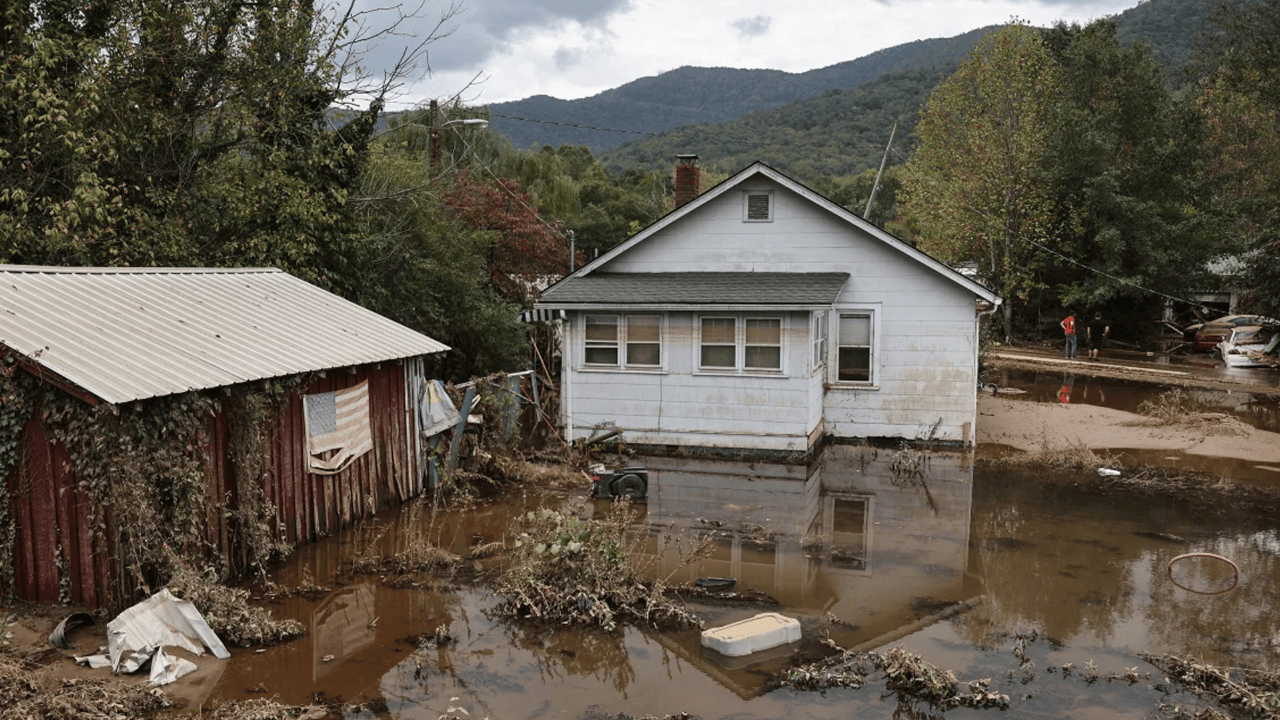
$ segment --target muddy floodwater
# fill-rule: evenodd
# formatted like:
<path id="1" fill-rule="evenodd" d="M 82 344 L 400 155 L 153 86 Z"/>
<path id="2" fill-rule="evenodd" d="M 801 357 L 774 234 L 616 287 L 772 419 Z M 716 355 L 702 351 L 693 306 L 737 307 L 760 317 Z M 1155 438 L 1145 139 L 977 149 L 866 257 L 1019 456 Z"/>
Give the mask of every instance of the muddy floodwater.
<path id="1" fill-rule="evenodd" d="M 664 458 L 633 458 L 649 470 L 649 493 L 633 531 L 637 550 L 651 554 L 679 539 L 710 536 L 715 551 L 698 566 L 681 568 L 670 552 L 652 562 L 653 572 L 676 581 L 714 576 L 736 579 L 735 593 L 759 592 L 777 600 L 776 606 L 690 599 L 689 604 L 711 628 L 773 610 L 801 621 L 801 642 L 738 659 L 702 649 L 698 632 L 629 628 L 614 634 L 571 627 L 547 628 L 498 620 L 490 613 L 497 600 L 470 579 L 475 568 L 396 581 L 389 576 L 345 574 L 353 557 L 380 549 L 385 554 L 425 535 L 460 556 L 493 541 L 512 542 L 528 509 L 544 505 L 573 507 L 585 516 L 603 514 L 607 504 L 579 493 L 519 494 L 439 516 L 406 508 L 299 551 L 271 579 L 281 587 L 320 586 L 318 591 L 272 604 L 274 613 L 303 621 L 306 637 L 265 651 L 235 650 L 213 698 L 273 697 L 285 703 L 307 703 L 319 696 L 365 705 L 351 717 L 435 719 L 451 707 L 496 720 L 688 713 L 705 718 L 890 718 L 899 706 L 875 677 L 863 688 L 804 693 L 776 685 L 772 678 L 798 657 L 820 657 L 824 637 L 860 651 L 902 645 L 965 681 L 991 677 L 993 690 L 1009 695 L 1014 718 L 1145 718 L 1164 702 L 1194 706 L 1203 702 L 1164 687 L 1164 675 L 1140 654 L 1190 654 L 1212 663 L 1275 669 L 1280 661 L 1280 544 L 1274 514 L 1224 505 L 1209 497 L 1140 496 L 1068 474 L 977 468 L 970 455 L 836 446 L 808 466 Z M 456 642 L 419 649 L 417 639 L 443 627 Z M 1186 553 L 1214 553 L 1235 563 L 1200 558 L 1169 562 Z M 998 711 L 951 710 L 948 718 Z M 468 563 L 492 569 L 501 556 Z"/>

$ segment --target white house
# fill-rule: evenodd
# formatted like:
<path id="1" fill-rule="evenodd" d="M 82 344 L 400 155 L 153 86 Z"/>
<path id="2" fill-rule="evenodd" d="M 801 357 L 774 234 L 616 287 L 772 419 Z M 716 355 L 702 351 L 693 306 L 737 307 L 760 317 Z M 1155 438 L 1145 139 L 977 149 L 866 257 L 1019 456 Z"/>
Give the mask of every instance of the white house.
<path id="1" fill-rule="evenodd" d="M 993 292 L 766 165 L 757 162 L 705 192 L 546 290 L 534 310 L 563 317 L 561 419 L 567 439 L 584 438 L 603 427 L 618 426 L 630 444 L 712 450 L 744 450 L 772 454 L 806 454 L 823 438 L 926 438 L 967 445 L 973 436 L 978 380 L 978 320 L 1001 301 Z M 689 175 L 686 164 L 677 169 L 677 198 Z"/>

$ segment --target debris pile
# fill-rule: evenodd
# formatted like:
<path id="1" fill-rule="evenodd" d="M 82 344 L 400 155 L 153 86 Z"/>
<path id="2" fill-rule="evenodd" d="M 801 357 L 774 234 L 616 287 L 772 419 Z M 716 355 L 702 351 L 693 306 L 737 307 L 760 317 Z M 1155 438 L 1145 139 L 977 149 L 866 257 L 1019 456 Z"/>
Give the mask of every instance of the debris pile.
<path id="1" fill-rule="evenodd" d="M 901 646 L 896 646 L 885 651 L 856 653 L 840 648 L 828 639 L 827 644 L 838 652 L 829 658 L 792 669 L 784 680 L 784 684 L 800 690 L 821 691 L 830 688 L 861 688 L 873 670 L 883 673 L 886 687 L 903 701 L 924 702 L 943 711 L 962 706 L 977 709 L 992 708 L 1009 709 L 1009 696 L 990 690 L 990 678 L 972 681 L 963 687 L 951 670 L 942 671 Z"/>
<path id="2" fill-rule="evenodd" d="M 176 574 L 167 586 L 174 595 L 190 602 L 197 607 L 212 630 L 226 643 L 243 647 L 280 643 L 304 635 L 302 623 L 291 619 L 281 620 L 274 618 L 267 609 L 249 604 L 249 590 L 220 585 L 208 575 L 184 569 Z"/>
<path id="3" fill-rule="evenodd" d="M 527 513 L 524 530 L 512 545 L 510 566 L 497 581 L 497 592 L 505 598 L 497 612 L 506 617 L 594 625 L 612 631 L 620 622 L 631 621 L 659 627 L 702 627 L 701 620 L 679 604 L 666 599 L 664 581 L 645 581 L 638 563 L 639 545 L 646 536 L 642 533 L 626 534 L 636 514 L 626 501 L 616 501 L 605 520 L 584 520 L 566 512 L 544 509 Z M 681 562 L 690 562 L 698 553 L 681 553 Z"/>
<path id="4" fill-rule="evenodd" d="M 1234 668 L 1223 668 L 1176 655 L 1153 655 L 1143 654 L 1143 659 L 1161 669 L 1169 679 L 1202 698 L 1215 700 L 1219 705 L 1250 718 L 1280 718 L 1280 672 Z"/>

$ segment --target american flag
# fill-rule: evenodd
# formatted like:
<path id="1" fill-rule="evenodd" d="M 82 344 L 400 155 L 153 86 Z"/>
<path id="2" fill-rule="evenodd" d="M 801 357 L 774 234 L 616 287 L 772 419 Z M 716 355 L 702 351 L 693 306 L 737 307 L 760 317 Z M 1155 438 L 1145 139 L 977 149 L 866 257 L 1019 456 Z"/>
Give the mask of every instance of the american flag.
<path id="1" fill-rule="evenodd" d="M 304 400 L 310 472 L 320 474 L 334 474 L 342 471 L 357 458 L 372 449 L 372 441 L 369 417 L 368 382 L 364 381 L 355 386 L 333 392 L 305 395 Z"/>

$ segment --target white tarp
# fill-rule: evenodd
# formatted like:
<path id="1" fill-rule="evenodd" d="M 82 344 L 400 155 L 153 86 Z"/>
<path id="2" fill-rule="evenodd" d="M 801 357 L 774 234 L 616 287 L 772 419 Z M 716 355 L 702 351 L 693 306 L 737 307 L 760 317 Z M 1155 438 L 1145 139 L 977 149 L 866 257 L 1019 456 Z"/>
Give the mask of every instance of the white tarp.
<path id="1" fill-rule="evenodd" d="M 126 610 L 108 623 L 108 650 L 113 670 L 118 672 L 122 657 L 128 652 L 164 646 L 180 647 L 196 655 L 203 655 L 205 647 L 220 659 L 230 658 L 229 652 L 192 603 L 176 598 L 165 588 L 158 593 Z"/>
<path id="2" fill-rule="evenodd" d="M 438 380 L 431 380 L 426 383 L 422 403 L 422 426 L 421 436 L 426 437 L 431 437 L 455 425 L 461 415 L 445 391 L 442 383 Z"/>
<path id="3" fill-rule="evenodd" d="M 164 653 L 163 648 L 158 648 L 152 658 L 149 679 L 150 684 L 154 686 L 160 686 L 169 684 L 197 669 L 195 664 L 185 659 Z"/>

